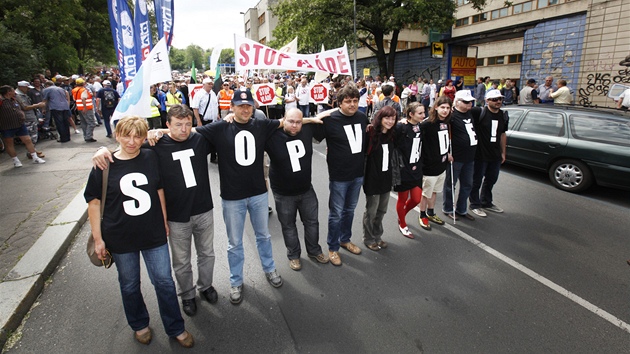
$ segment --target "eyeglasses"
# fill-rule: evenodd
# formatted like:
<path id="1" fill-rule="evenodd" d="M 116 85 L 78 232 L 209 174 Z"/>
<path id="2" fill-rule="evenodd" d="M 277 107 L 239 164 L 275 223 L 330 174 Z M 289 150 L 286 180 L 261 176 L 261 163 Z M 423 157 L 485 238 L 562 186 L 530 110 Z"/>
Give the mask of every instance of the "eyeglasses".
<path id="1" fill-rule="evenodd" d="M 497 97 L 499 98 L 489 98 L 488 101 L 496 102 L 503 101 L 503 98 L 501 97 Z"/>

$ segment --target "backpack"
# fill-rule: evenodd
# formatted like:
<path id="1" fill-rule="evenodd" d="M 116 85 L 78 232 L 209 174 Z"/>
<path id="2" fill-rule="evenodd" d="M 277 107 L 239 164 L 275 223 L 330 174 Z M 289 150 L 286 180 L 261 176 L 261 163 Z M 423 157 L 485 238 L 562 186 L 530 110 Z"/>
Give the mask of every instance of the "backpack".
<path id="1" fill-rule="evenodd" d="M 103 103 L 103 108 L 108 108 L 110 109 L 115 108 L 116 104 L 116 96 L 114 91 L 110 90 L 103 90 L 103 98 L 104 96 Z"/>

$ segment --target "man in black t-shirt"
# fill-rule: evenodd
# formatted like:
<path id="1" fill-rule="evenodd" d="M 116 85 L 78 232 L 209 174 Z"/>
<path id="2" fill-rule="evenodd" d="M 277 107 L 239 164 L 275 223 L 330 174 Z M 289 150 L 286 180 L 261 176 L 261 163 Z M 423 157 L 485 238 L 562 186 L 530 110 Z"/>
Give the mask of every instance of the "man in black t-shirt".
<path id="1" fill-rule="evenodd" d="M 443 213 L 447 216 L 456 220 L 460 217 L 464 217 L 469 220 L 474 220 L 474 217 L 468 213 L 467 201 L 472 188 L 475 157 L 477 145 L 477 134 L 475 130 L 475 123 L 473 120 L 473 116 L 470 111 L 475 100 L 471 95 L 469 90 L 461 90 L 456 92 L 453 112 L 451 115 L 451 127 L 452 167 L 446 168 L 446 179 L 444 183 L 443 198 Z M 460 187 L 456 203 L 455 208 L 453 208 L 454 200 L 454 191 L 452 187 L 456 184 L 459 179 Z"/>
<path id="2" fill-rule="evenodd" d="M 265 149 L 268 153 L 271 160 L 269 175 L 279 221 L 281 225 L 290 268 L 297 271 L 301 269 L 300 257 L 301 253 L 301 248 L 296 225 L 296 218 L 298 211 L 304 227 L 304 239 L 308 256 L 320 263 L 328 263 L 328 258 L 322 252 L 319 242 L 318 200 L 311 183 L 313 126 L 303 126 L 302 111 L 294 107 L 286 112 L 283 129 L 275 131 L 271 137 L 267 140 Z"/>
<path id="3" fill-rule="evenodd" d="M 476 109 L 472 112 L 477 121 L 476 128 L 479 144 L 476 153 L 474 167 L 474 172 L 472 188 L 470 195 L 470 208 L 473 213 L 479 216 L 483 217 L 487 216 L 483 209 L 494 212 L 502 213 L 503 209 L 493 204 L 492 189 L 498 178 L 501 164 L 505 162 L 506 154 L 506 134 L 508 123 L 507 115 L 500 108 L 504 99 L 499 90 L 493 89 L 486 93 L 486 100 L 487 106 L 482 109 Z"/>
<path id="4" fill-rule="evenodd" d="M 328 230 L 329 259 L 332 264 L 338 266 L 342 264 L 338 251 L 340 246 L 355 254 L 361 254 L 361 249 L 350 241 L 352 234 L 352 223 L 361 187 L 363 183 L 365 156 L 365 133 L 368 122 L 367 116 L 358 110 L 359 92 L 354 85 L 347 85 L 338 92 L 337 99 L 339 106 L 339 111 L 332 112 L 329 118 L 324 119 L 323 128 L 316 134 L 315 138 L 320 141 L 326 139 L 328 148 L 327 159 L 330 183 Z"/>
<path id="5" fill-rule="evenodd" d="M 280 288 L 283 279 L 277 274 L 272 252 L 271 237 L 268 230 L 268 194 L 263 173 L 264 157 L 264 150 L 266 142 L 278 128 L 282 126 L 283 120 L 265 120 L 253 118 L 255 104 L 250 91 L 236 91 L 231 102 L 231 107 L 234 114 L 234 121 L 230 123 L 224 120 L 214 122 L 197 128 L 196 131 L 215 147 L 218 157 L 223 216 L 228 236 L 228 260 L 230 268 L 230 280 L 231 284 L 230 297 L 231 303 L 238 304 L 242 301 L 244 252 L 243 247 L 243 234 L 246 215 L 249 211 L 250 219 L 256 237 L 256 243 L 261 263 L 267 279 L 272 286 Z"/>
<path id="6" fill-rule="evenodd" d="M 191 133 L 193 112 L 184 105 L 173 105 L 168 113 L 167 120 L 168 133 L 152 148 L 157 154 L 159 163 L 159 174 L 163 181 L 166 204 L 168 224 L 170 229 L 169 242 L 172 255 L 172 265 L 177 282 L 178 294 L 181 298 L 184 312 L 193 317 L 197 309 L 195 296 L 197 288 L 202 296 L 211 303 L 217 303 L 218 295 L 212 284 L 215 259 L 213 241 L 214 237 L 213 204 L 209 181 L 207 155 L 214 150 L 213 146 L 199 134 Z M 193 239 L 197 256 L 197 269 L 198 279 L 195 287 L 191 262 L 191 244 Z M 94 158 L 98 167 L 105 162 L 105 158 L 110 156 L 108 149 L 101 149 Z"/>

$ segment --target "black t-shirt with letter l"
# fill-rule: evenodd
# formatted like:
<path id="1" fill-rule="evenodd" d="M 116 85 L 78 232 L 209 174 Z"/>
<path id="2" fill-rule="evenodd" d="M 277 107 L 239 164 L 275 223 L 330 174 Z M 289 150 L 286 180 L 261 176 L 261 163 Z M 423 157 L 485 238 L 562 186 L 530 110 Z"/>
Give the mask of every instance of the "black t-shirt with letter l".
<path id="1" fill-rule="evenodd" d="M 106 246 L 112 253 L 126 253 L 154 248 L 165 244 L 167 240 L 163 214 L 158 194 L 158 190 L 163 187 L 158 168 L 158 157 L 153 151 L 146 149 L 141 149 L 139 155 L 129 160 L 121 160 L 113 157 L 114 163 L 110 164 L 106 199 L 101 227 L 102 236 Z M 85 200 L 89 202 L 94 199 L 102 200 L 102 189 L 103 175 L 101 169 L 92 169 L 84 194 Z"/>
<path id="2" fill-rule="evenodd" d="M 315 134 L 315 139 L 319 141 L 326 139 L 327 143 L 327 161 L 329 172 L 329 179 L 332 181 L 351 181 L 364 175 L 365 149 L 367 140 L 365 134 L 368 123 L 368 119 L 366 115 L 359 111 L 351 116 L 344 115 L 339 111 L 334 111 L 330 116 L 323 119 L 323 124 Z"/>
<path id="3" fill-rule="evenodd" d="M 299 133 L 294 136 L 292 136 L 279 129 L 267 140 L 266 149 L 271 160 L 269 174 L 271 189 L 276 194 L 287 196 L 295 196 L 303 194 L 309 191 L 311 187 L 312 163 L 313 148 L 312 144 L 313 134 L 313 125 L 304 125 Z"/>
<path id="4" fill-rule="evenodd" d="M 206 140 L 212 144 L 218 153 L 221 197 L 226 200 L 239 200 L 265 193 L 267 190 L 265 182 L 263 169 L 264 159 L 264 150 L 267 139 L 279 128 L 279 121 L 253 118 L 244 124 L 235 122 L 218 121 L 196 129 Z"/>

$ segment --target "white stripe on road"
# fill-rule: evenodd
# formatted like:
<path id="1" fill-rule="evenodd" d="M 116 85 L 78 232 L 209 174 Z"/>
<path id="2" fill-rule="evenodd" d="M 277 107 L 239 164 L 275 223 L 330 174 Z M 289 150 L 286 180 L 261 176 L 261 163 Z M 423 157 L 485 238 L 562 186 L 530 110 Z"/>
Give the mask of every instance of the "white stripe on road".
<path id="1" fill-rule="evenodd" d="M 617 317 L 559 285 L 512 259 L 499 252 L 453 226 L 445 223 L 444 227 L 461 238 L 471 243 L 486 252 L 511 266 L 521 272 L 547 287 L 572 301 L 577 304 L 628 333 L 630 333 L 630 325 Z M 314 152 L 325 158 L 326 155 L 314 149 Z M 390 196 L 397 200 L 397 194 L 391 191 Z M 419 213 L 419 208 L 415 206 L 414 210 Z"/>

